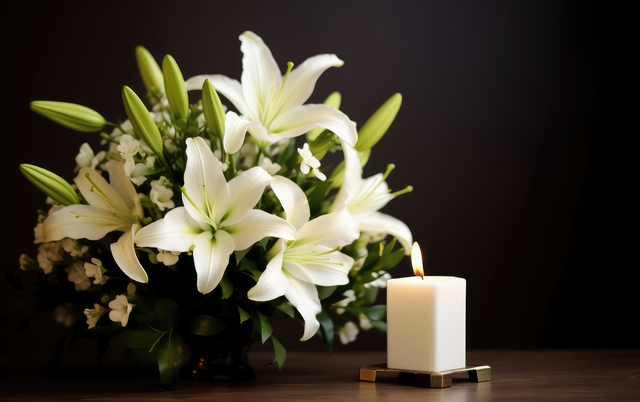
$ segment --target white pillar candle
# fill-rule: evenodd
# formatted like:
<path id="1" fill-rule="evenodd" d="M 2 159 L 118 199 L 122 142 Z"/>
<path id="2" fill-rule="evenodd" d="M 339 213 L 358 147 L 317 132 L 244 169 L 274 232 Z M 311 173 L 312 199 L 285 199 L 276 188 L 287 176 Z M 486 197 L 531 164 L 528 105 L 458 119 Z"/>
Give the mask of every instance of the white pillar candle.
<path id="1" fill-rule="evenodd" d="M 404 278 L 390 279 L 387 283 L 387 347 L 388 357 L 387 364 L 388 368 L 422 371 L 443 371 L 465 367 L 465 321 L 466 279 L 448 276 L 416 276 Z M 419 270 L 415 269 L 419 262 L 413 261 L 414 271 L 420 272 L 422 265 L 420 256 Z"/>

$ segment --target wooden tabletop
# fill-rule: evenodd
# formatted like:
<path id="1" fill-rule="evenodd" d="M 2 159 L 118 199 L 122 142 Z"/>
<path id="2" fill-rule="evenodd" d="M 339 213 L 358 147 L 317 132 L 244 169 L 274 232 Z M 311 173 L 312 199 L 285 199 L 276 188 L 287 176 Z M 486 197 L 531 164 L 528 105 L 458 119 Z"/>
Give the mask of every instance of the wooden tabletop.
<path id="1" fill-rule="evenodd" d="M 235 401 L 344 401 L 355 400 L 378 401 L 453 401 L 458 402 L 487 401 L 640 401 L 640 349 L 628 350 L 558 351 L 468 351 L 467 364 L 488 365 L 492 367 L 492 381 L 476 383 L 456 378 L 450 388 L 438 389 L 413 387 L 399 384 L 397 374 L 391 373 L 380 375 L 375 383 L 358 381 L 359 366 L 386 362 L 385 352 L 361 352 L 337 353 L 331 356 L 321 353 L 289 352 L 283 371 L 279 372 L 276 365 L 263 365 L 272 361 L 273 356 L 262 352 L 251 354 L 250 359 L 258 374 L 255 380 L 238 383 L 209 383 L 182 380 L 174 390 L 161 392 L 157 388 L 157 380 L 146 373 L 137 373 L 127 369 L 111 370 L 108 377 L 92 375 L 89 369 L 82 376 L 69 378 L 48 378 L 33 372 L 17 371 L 5 367 L 0 373 L 0 399 L 4 401 L 76 401 L 80 400 L 103 401 L 121 400 L 126 401 L 175 400 L 202 401 L 206 400 Z"/>

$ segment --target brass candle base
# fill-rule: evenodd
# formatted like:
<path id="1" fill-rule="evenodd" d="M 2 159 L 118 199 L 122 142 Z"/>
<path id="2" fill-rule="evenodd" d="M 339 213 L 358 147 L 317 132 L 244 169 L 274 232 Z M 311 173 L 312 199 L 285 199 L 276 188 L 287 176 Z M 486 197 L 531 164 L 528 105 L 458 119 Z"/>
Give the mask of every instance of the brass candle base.
<path id="1" fill-rule="evenodd" d="M 439 372 L 435 372 L 408 370 L 394 369 L 388 368 L 386 363 L 381 364 L 361 366 L 359 380 L 364 381 L 375 382 L 377 372 L 398 372 L 400 383 L 404 385 L 412 385 L 427 388 L 444 388 L 452 386 L 452 375 L 456 373 L 467 372 L 469 377 L 469 381 L 476 382 L 491 381 L 491 370 L 490 366 L 467 366 L 463 368 L 456 369 Z"/>

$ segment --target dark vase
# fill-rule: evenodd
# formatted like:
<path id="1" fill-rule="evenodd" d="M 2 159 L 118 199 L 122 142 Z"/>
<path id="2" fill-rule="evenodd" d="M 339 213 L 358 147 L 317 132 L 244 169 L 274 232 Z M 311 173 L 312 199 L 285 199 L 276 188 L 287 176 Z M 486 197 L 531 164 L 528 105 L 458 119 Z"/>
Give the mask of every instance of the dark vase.
<path id="1" fill-rule="evenodd" d="M 190 358 L 181 371 L 181 377 L 185 379 L 191 379 L 210 382 L 234 382 L 251 380 L 255 378 L 255 372 L 249 362 L 247 353 L 251 346 L 258 339 L 243 326 L 228 329 L 221 334 L 211 337 L 202 337 L 195 335 L 188 342 L 191 352 Z"/>

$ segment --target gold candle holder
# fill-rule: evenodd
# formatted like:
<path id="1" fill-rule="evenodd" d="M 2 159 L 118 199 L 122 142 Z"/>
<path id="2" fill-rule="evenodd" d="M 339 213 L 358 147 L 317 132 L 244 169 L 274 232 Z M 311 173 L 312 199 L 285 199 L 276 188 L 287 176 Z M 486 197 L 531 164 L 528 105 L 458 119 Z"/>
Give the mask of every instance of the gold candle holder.
<path id="1" fill-rule="evenodd" d="M 452 383 L 453 374 L 467 372 L 470 382 L 483 382 L 491 380 L 491 367 L 486 365 L 480 366 L 467 366 L 462 368 L 438 372 L 419 371 L 388 368 L 386 363 L 382 364 L 370 365 L 360 367 L 360 374 L 359 378 L 361 381 L 376 382 L 376 377 L 378 372 L 395 372 L 399 373 L 399 379 L 401 384 L 406 385 L 412 385 L 425 388 L 443 388 L 450 387 Z"/>

